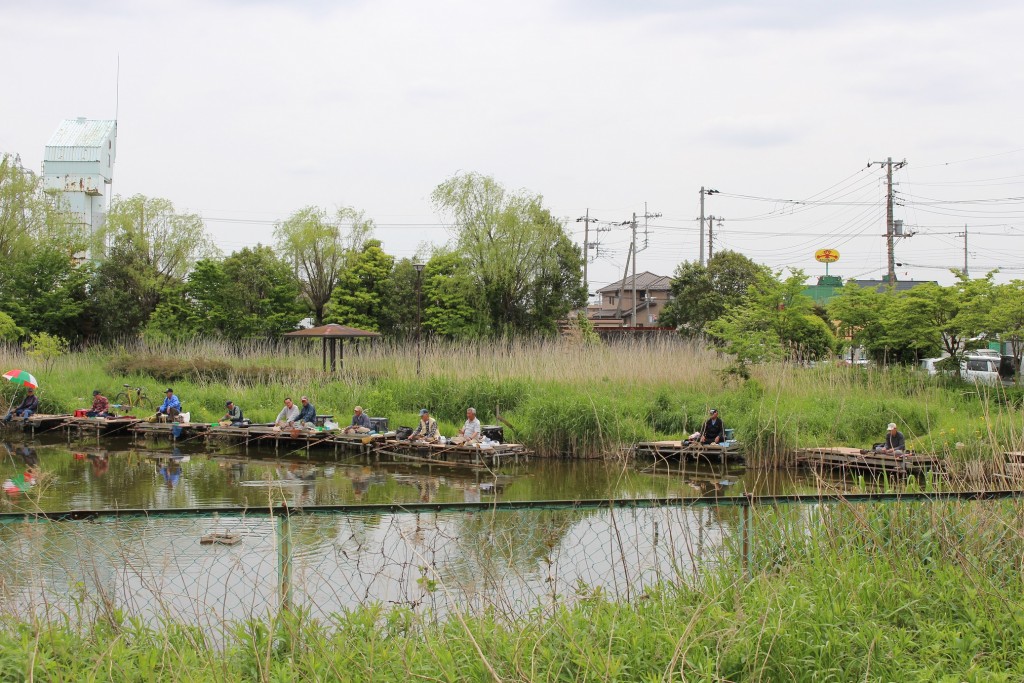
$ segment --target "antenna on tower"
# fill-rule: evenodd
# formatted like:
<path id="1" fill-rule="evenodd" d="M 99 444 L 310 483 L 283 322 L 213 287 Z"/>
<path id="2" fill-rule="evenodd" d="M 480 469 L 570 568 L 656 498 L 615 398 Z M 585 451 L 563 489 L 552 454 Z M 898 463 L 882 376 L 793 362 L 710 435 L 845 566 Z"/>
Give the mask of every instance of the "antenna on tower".
<path id="1" fill-rule="evenodd" d="M 119 107 L 119 53 L 117 53 L 116 70 L 115 95 L 115 123 L 118 119 Z"/>

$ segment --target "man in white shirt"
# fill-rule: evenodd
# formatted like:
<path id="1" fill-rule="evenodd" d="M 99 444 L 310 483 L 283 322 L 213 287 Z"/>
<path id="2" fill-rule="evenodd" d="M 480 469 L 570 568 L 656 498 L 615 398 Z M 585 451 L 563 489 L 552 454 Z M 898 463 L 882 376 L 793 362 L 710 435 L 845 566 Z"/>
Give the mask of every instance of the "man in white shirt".
<path id="1" fill-rule="evenodd" d="M 477 418 L 475 408 L 469 407 L 466 413 L 467 418 L 463 428 L 458 433 L 455 437 L 452 438 L 451 443 L 456 445 L 476 443 L 482 439 L 481 424 Z"/>
<path id="2" fill-rule="evenodd" d="M 284 428 L 290 429 L 294 427 L 295 423 L 299 416 L 299 408 L 293 402 L 291 398 L 286 398 L 284 402 L 284 407 L 276 418 L 274 429 L 279 431 Z"/>

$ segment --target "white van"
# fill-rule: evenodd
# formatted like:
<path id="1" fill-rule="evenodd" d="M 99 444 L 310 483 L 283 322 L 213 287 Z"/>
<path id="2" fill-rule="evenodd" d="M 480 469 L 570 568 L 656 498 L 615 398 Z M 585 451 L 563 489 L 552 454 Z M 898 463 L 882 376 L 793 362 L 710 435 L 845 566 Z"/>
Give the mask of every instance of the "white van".
<path id="1" fill-rule="evenodd" d="M 1000 369 L 1001 357 L 988 355 L 970 355 L 965 358 L 961 365 L 961 373 L 964 380 L 993 386 L 1001 384 Z"/>

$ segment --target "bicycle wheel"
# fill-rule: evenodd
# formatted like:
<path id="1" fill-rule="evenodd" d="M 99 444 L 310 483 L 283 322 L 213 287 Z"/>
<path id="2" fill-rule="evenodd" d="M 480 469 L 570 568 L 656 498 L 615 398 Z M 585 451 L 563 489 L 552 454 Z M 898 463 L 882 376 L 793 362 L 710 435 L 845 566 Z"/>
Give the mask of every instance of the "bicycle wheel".
<path id="1" fill-rule="evenodd" d="M 126 414 L 130 411 L 130 396 L 125 392 L 119 392 L 111 403 L 110 410 L 112 414 L 115 410 L 114 405 L 121 407 L 117 409 Z"/>
<path id="2" fill-rule="evenodd" d="M 156 409 L 154 403 L 150 400 L 148 396 L 142 395 L 136 400 L 135 407 L 140 409 L 140 412 L 143 408 L 147 413 L 154 413 Z"/>

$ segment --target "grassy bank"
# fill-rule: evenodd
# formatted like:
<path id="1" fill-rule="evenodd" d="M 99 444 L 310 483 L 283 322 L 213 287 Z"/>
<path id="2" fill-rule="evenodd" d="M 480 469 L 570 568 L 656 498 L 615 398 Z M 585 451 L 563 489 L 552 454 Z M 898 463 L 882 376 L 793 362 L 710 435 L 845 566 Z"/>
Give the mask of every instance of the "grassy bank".
<path id="1" fill-rule="evenodd" d="M 509 622 L 496 609 L 478 617 L 460 613 L 440 622 L 413 610 L 368 606 L 319 623 L 302 614 L 285 613 L 236 625 L 225 643 L 214 645 L 196 630 L 169 623 L 151 629 L 116 615 L 81 631 L 58 625 L 10 621 L 0 624 L 0 680 L 335 681 L 439 680 L 444 681 L 767 681 L 792 680 L 1009 681 L 1024 678 L 1024 581 L 1018 567 L 1024 544 L 1019 530 L 1022 511 L 1019 503 L 985 501 L 966 503 L 903 503 L 869 506 L 823 506 L 812 510 L 788 508 L 755 511 L 756 560 L 749 578 L 739 570 L 738 548 L 727 549 L 725 561 L 689 583 L 667 583 L 628 604 L 616 603 L 583 585 L 562 606 Z"/>
<path id="2" fill-rule="evenodd" d="M 697 429 L 710 406 L 717 407 L 759 464 L 785 464 L 795 446 L 840 445 L 868 446 L 883 438 L 886 423 L 896 421 L 915 449 L 941 453 L 959 463 L 991 461 L 995 452 L 1022 449 L 1020 393 L 944 383 L 909 370 L 867 370 L 835 366 L 808 369 L 784 364 L 755 367 L 750 380 L 729 379 L 723 372 L 727 360 L 706 349 L 674 341 L 591 347 L 561 342 L 521 342 L 423 346 L 420 376 L 416 374 L 416 347 L 379 345 L 349 348 L 344 369 L 333 376 L 320 371 L 319 347 L 299 343 L 272 347 L 257 345 L 239 349 L 210 341 L 177 347 L 138 347 L 117 350 L 95 349 L 60 357 L 48 363 L 33 362 L 14 349 L 0 350 L 0 365 L 29 368 L 39 377 L 44 410 L 61 413 L 89 405 L 91 390 L 98 387 L 112 398 L 125 383 L 144 387 L 156 402 L 171 383 L 196 421 L 213 421 L 221 416 L 225 399 L 233 399 L 253 420 L 268 421 L 276 415 L 285 396 L 309 395 L 321 413 L 332 413 L 347 421 L 353 405 L 362 404 L 370 414 L 390 417 L 392 425 L 414 425 L 419 407 L 430 407 L 445 433 L 452 434 L 461 424 L 466 406 L 475 405 L 485 423 L 494 423 L 496 408 L 516 428 L 510 434 L 546 455 L 596 456 L 616 453 L 620 447 L 642 439 L 674 438 Z M 14 398 L 14 387 L 2 386 L 2 401 Z"/>

